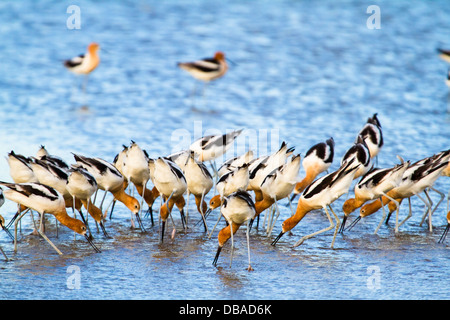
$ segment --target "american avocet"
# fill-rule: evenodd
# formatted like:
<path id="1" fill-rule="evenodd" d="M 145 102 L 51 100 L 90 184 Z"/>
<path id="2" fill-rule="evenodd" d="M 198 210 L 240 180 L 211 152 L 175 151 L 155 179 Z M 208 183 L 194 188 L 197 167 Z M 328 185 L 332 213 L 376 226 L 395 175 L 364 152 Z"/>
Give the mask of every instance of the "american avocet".
<path id="1" fill-rule="evenodd" d="M 324 142 L 317 143 L 308 150 L 304 158 L 303 157 L 302 165 L 305 170 L 305 177 L 301 181 L 297 183 L 293 192 L 294 193 L 291 198 L 292 202 L 298 194 L 302 193 L 304 189 L 315 180 L 317 176 L 323 172 L 328 170 L 332 163 L 334 156 L 334 139 L 331 137 Z"/>
<path id="2" fill-rule="evenodd" d="M 216 184 L 216 188 L 219 193 L 210 199 L 209 207 L 205 215 L 208 216 L 212 210 L 221 206 L 224 197 L 228 196 L 233 193 L 239 191 L 246 191 L 249 185 L 249 165 L 245 163 L 233 171 L 227 173 L 220 177 Z M 217 222 L 212 231 L 210 235 L 211 236 L 217 224 L 220 220 L 222 215 L 220 214 Z"/>
<path id="3" fill-rule="evenodd" d="M 203 220 L 205 231 L 208 232 L 205 216 L 208 206 L 204 200 L 207 193 L 208 194 L 214 184 L 213 178 L 209 171 L 203 163 L 195 160 L 194 156 L 194 152 L 191 152 L 190 156 L 185 164 L 183 171 L 187 182 L 187 202 L 189 206 L 189 195 L 192 194 L 194 195 L 196 204 L 198 211 L 201 215 Z M 188 219 L 188 210 L 187 208 L 186 217 L 186 224 Z"/>
<path id="4" fill-rule="evenodd" d="M 9 231 L 5 226 L 5 220 L 3 216 L 1 214 L 0 217 L 0 226 L 8 235 L 9 236 L 14 240 L 14 238 Z M 0 251 L 3 255 L 6 261 L 8 261 L 10 260 L 6 254 L 0 246 Z"/>
<path id="5" fill-rule="evenodd" d="M 126 156 L 126 154 L 128 151 L 128 146 L 124 145 L 121 146 L 123 147 L 122 150 L 118 153 L 116 155 L 112 163 L 119 171 L 123 176 L 124 174 L 124 164 Z M 124 187 L 126 189 L 128 181 L 124 181 L 125 183 Z"/>
<path id="6" fill-rule="evenodd" d="M 449 210 L 446 216 L 447 221 L 447 225 L 441 237 L 438 242 L 439 243 L 441 243 L 446 240 L 445 239 L 450 229 L 450 212 Z"/>
<path id="7" fill-rule="evenodd" d="M 277 213 L 274 220 L 271 216 L 268 221 L 267 234 L 269 237 L 271 233 L 280 213 L 277 202 L 289 196 L 293 190 L 298 181 L 298 174 L 300 169 L 301 159 L 300 153 L 299 155 L 292 156 L 288 162 L 279 168 L 275 170 L 264 179 L 261 185 L 261 190 L 264 196 L 270 197 L 273 201 Z M 258 208 L 257 214 L 259 215 L 264 208 L 259 208 L 260 202 L 254 205 Z M 266 204 L 267 200 L 262 202 Z"/>
<path id="8" fill-rule="evenodd" d="M 354 180 L 362 176 L 368 172 L 372 168 L 372 163 L 369 149 L 362 136 L 358 135 L 356 142 L 348 149 L 341 160 L 341 166 L 345 165 L 346 162 L 352 159 L 354 159 L 361 164 L 358 170 L 354 176 Z"/>
<path id="9" fill-rule="evenodd" d="M 450 50 L 438 48 L 437 50 L 438 52 L 439 57 L 443 60 L 449 63 L 450 63 Z"/>
<path id="10" fill-rule="evenodd" d="M 147 189 L 147 183 L 150 179 L 150 171 L 148 165 L 149 158 L 147 152 L 140 147 L 136 142 L 132 141 L 130 147 L 128 147 L 127 151 L 123 160 L 123 173 L 128 182 L 132 182 L 141 197 L 141 207 L 142 209 L 144 199 L 150 208 L 154 201 L 153 193 Z"/>
<path id="11" fill-rule="evenodd" d="M 39 183 L 49 186 L 53 188 L 59 192 L 64 198 L 66 207 L 71 208 L 75 212 L 75 208 L 80 214 L 82 220 L 86 225 L 89 228 L 85 219 L 81 211 L 82 204 L 79 199 L 73 197 L 69 192 L 67 188 L 67 181 L 69 176 L 69 172 L 52 163 L 47 161 L 38 159 L 36 158 L 32 158 L 33 162 L 31 163 L 31 167 Z M 46 159 L 47 156 L 43 156 L 42 159 Z"/>
<path id="12" fill-rule="evenodd" d="M 70 166 L 60 157 L 55 155 L 49 154 L 50 153 L 46 150 L 45 146 L 41 145 L 40 149 L 37 152 L 35 158 L 48 162 L 64 170 L 69 170 Z"/>
<path id="13" fill-rule="evenodd" d="M 408 162 L 404 162 L 391 168 L 380 169 L 374 168 L 364 175 L 354 188 L 354 193 L 355 197 L 350 199 L 346 200 L 343 206 L 344 216 L 341 226 L 340 232 L 343 232 L 347 218 L 355 209 L 361 207 L 365 202 L 379 198 L 382 204 L 382 196 L 384 196 L 395 203 L 399 207 L 399 203 L 394 199 L 385 194 L 394 188 L 399 186 L 402 180 L 404 173 L 410 164 L 409 160 Z M 383 207 L 383 217 L 375 232 L 376 234 L 385 217 L 384 206 Z"/>
<path id="14" fill-rule="evenodd" d="M 231 236 L 232 244 L 231 251 L 230 268 L 232 263 L 234 244 L 233 235 L 243 223 L 247 222 L 247 230 L 246 232 L 247 238 L 248 258 L 249 262 L 248 271 L 252 271 L 250 256 L 249 233 L 249 221 L 254 218 L 255 210 L 255 205 L 250 195 L 245 191 L 238 191 L 228 196 L 223 198 L 223 203 L 221 207 L 221 213 L 229 224 L 218 233 L 218 240 L 219 244 L 213 263 L 216 267 L 219 256 L 224 245 Z"/>
<path id="15" fill-rule="evenodd" d="M 415 195 L 421 200 L 423 201 L 426 206 L 425 214 L 429 214 L 429 223 L 430 231 L 432 230 L 431 217 L 431 205 L 419 195 L 422 191 L 426 193 L 426 189 L 432 186 L 437 179 L 448 164 L 448 162 L 442 162 L 438 163 L 432 160 L 435 160 L 434 156 L 417 161 L 410 165 L 404 172 L 400 185 L 387 192 L 387 196 L 394 199 L 398 202 L 402 199 L 409 198 Z M 383 196 L 381 201 L 376 200 L 361 207 L 359 217 L 354 220 L 347 230 L 349 230 L 362 218 L 369 216 L 378 210 L 391 200 Z M 412 215 L 411 207 L 408 215 L 402 222 L 398 223 L 398 206 L 395 231 L 397 232 L 399 227 L 407 221 Z M 386 222 L 389 220 L 389 215 Z"/>
<path id="16" fill-rule="evenodd" d="M 98 187 L 97 183 L 93 175 L 88 172 L 87 170 L 80 166 L 73 165 L 70 169 L 66 187 L 68 191 L 72 197 L 80 200 L 88 212 L 100 226 L 105 236 L 109 237 L 106 231 L 103 221 L 103 216 L 102 211 L 91 202 L 91 198 L 95 193 L 97 191 Z"/>
<path id="17" fill-rule="evenodd" d="M 86 84 L 88 76 L 94 69 L 96 69 L 100 62 L 100 59 L 98 53 L 100 47 L 98 43 L 93 42 L 89 44 L 87 48 L 87 52 L 76 57 L 74 57 L 68 60 L 64 61 L 64 66 L 70 71 L 78 75 L 85 75 L 85 80 L 83 86 L 83 91 L 85 91 Z"/>
<path id="18" fill-rule="evenodd" d="M 127 194 L 124 189 L 124 178 L 114 165 L 100 158 L 91 158 L 76 154 L 73 154 L 77 164 L 84 168 L 94 177 L 97 182 L 98 188 L 105 191 L 103 198 L 99 207 L 102 211 L 102 205 L 106 196 L 106 192 L 111 192 L 115 199 L 121 202 L 133 213 L 134 213 L 142 231 L 146 231 L 139 216 L 140 208 L 139 200 Z M 106 216 L 106 211 L 104 215 Z"/>
<path id="19" fill-rule="evenodd" d="M 170 214 L 174 204 L 181 198 L 182 198 L 187 189 L 187 181 L 181 169 L 173 162 L 161 157 L 155 159 L 149 159 L 149 168 L 151 173 L 150 175 L 153 180 L 153 183 L 161 195 L 165 200 L 164 204 L 160 207 L 161 229 L 160 241 L 163 242 L 166 221 Z"/>
<path id="20" fill-rule="evenodd" d="M 173 153 L 165 157 L 166 159 L 171 161 L 175 163 L 179 168 L 183 170 L 185 165 L 189 158 L 191 153 L 191 150 L 187 149 L 189 150 L 183 150 L 176 152 Z"/>
<path id="21" fill-rule="evenodd" d="M 87 231 L 85 224 L 80 220 L 70 217 L 66 211 L 64 199 L 60 193 L 51 187 L 37 183 L 26 183 L 18 184 L 14 183 L 0 182 L 0 185 L 4 186 L 7 188 L 4 192 L 5 197 L 8 199 L 40 213 L 41 217 L 41 226 L 44 214 L 46 213 L 54 215 L 59 222 L 77 233 L 84 236 L 96 252 L 101 252 L 93 243 L 86 231 Z M 40 228 L 37 229 L 39 233 L 59 254 L 63 254 L 48 238 Z M 17 224 L 27 211 L 24 211 L 15 222 L 15 251 L 17 251 Z"/>
<path id="22" fill-rule="evenodd" d="M 216 188 L 221 198 L 222 197 L 227 196 L 236 191 L 241 190 L 247 190 L 249 183 L 249 171 L 248 164 L 246 163 L 241 166 L 230 172 L 225 174 L 218 180 L 216 184 Z"/>
<path id="23" fill-rule="evenodd" d="M 381 124 L 377 116 L 377 112 L 370 118 L 368 118 L 367 122 L 364 126 L 359 132 L 358 137 L 361 136 L 366 144 L 369 150 L 371 158 L 375 158 L 379 153 L 384 144 Z"/>
<path id="24" fill-rule="evenodd" d="M 255 202 L 261 201 L 263 197 L 260 188 L 261 184 L 266 177 L 274 170 L 285 164 L 288 157 L 292 154 L 296 147 L 288 147 L 287 143 L 283 141 L 279 149 L 275 152 L 271 154 L 266 156 L 262 156 L 258 158 L 250 164 L 249 169 L 249 183 L 248 190 L 255 192 Z"/>
<path id="25" fill-rule="evenodd" d="M 326 207 L 329 206 L 336 220 L 336 226 L 331 246 L 333 248 L 338 229 L 339 229 L 340 221 L 338 217 L 331 208 L 330 204 L 348 191 L 355 175 L 361 165 L 354 157 L 348 161 L 337 170 L 316 180 L 306 188 L 300 197 L 295 214 L 283 222 L 282 226 L 282 230 L 272 243 L 274 246 L 284 234 L 294 228 L 304 217 L 309 211 L 320 209 L 324 209 L 331 226 L 303 237 L 294 245 L 294 247 L 302 244 L 305 240 L 332 229 L 334 225 L 333 221 Z"/>
<path id="26" fill-rule="evenodd" d="M 200 162 L 213 161 L 224 154 L 231 146 L 234 142 L 236 138 L 240 135 L 243 129 L 238 129 L 240 130 L 235 130 L 222 135 L 210 135 L 199 138 L 190 145 L 189 150 L 194 151 Z M 217 169 L 214 164 L 215 175 L 217 173 Z"/>
<path id="27" fill-rule="evenodd" d="M 115 156 L 112 163 L 119 171 L 123 176 L 124 174 L 123 169 L 125 157 L 126 157 L 126 153 L 128 150 L 128 146 L 124 145 L 122 145 L 123 149 Z M 112 214 L 117 200 L 113 198 L 109 217 L 110 219 L 112 218 Z M 128 186 L 128 180 L 124 178 L 124 190 L 126 190 Z M 132 219 L 132 223 L 133 225 L 133 221 Z"/>
<path id="28" fill-rule="evenodd" d="M 31 167 L 32 159 L 21 154 L 17 154 L 13 151 L 11 151 L 6 158 L 9 166 L 9 172 L 13 182 L 18 183 L 24 183 L 33 182 L 37 184 L 38 180 L 33 171 Z M 6 227 L 8 230 L 20 214 L 22 212 L 27 209 L 19 204 L 17 211 Z"/>
<path id="29" fill-rule="evenodd" d="M 218 170 L 218 173 L 219 177 L 220 177 L 229 172 L 232 171 L 245 164 L 249 164 L 253 159 L 253 151 L 250 150 L 245 153 L 239 156 L 229 159 L 222 164 Z"/>
<path id="30" fill-rule="evenodd" d="M 32 159 L 24 156 L 20 154 L 16 154 L 13 150 L 8 154 L 7 159 L 10 170 L 9 172 L 12 180 L 16 183 L 39 182 L 35 175 L 31 167 Z"/>
<path id="31" fill-rule="evenodd" d="M 0 226 L 8 235 L 13 241 L 14 239 L 14 238 L 7 228 L 6 229 L 5 220 L 1 215 L 0 218 L 1 216 L 0 222 Z M 5 197 L 3 193 L 3 189 L 1 187 L 0 189 L 0 207 L 2 207 L 5 202 Z"/>
<path id="32" fill-rule="evenodd" d="M 39 183 L 50 186 L 58 191 L 64 198 L 67 205 L 67 201 L 72 202 L 72 197 L 68 191 L 66 185 L 67 187 L 68 172 L 53 164 L 36 158 L 34 158 L 30 165 Z"/>
<path id="33" fill-rule="evenodd" d="M 447 76 L 445 82 L 448 87 L 450 87 L 450 67 L 447 72 Z"/>
<path id="34" fill-rule="evenodd" d="M 450 177 L 450 163 L 449 163 L 446 168 L 442 171 L 442 175 L 445 176 Z M 450 189 L 447 196 L 447 211 L 449 211 L 450 209 L 449 210 L 450 196 Z"/>
<path id="35" fill-rule="evenodd" d="M 206 58 L 199 60 L 191 62 L 181 62 L 177 63 L 178 67 L 188 72 L 196 79 L 207 82 L 214 80 L 223 76 L 228 70 L 228 66 L 223 52 L 217 51 L 213 58 Z"/>

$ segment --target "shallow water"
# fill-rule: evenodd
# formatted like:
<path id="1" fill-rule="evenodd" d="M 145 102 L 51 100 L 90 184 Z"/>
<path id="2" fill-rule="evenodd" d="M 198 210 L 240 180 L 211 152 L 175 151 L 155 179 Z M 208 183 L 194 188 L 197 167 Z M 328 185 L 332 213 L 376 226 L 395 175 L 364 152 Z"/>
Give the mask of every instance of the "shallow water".
<path id="1" fill-rule="evenodd" d="M 284 140 L 304 156 L 310 146 L 331 136 L 335 139 L 336 158 L 331 169 L 337 169 L 340 158 L 352 144 L 358 131 L 371 115 L 377 112 L 383 127 L 385 145 L 378 159 L 380 168 L 398 163 L 396 155 L 414 161 L 450 147 L 449 91 L 444 82 L 448 66 L 435 54 L 438 46 L 448 47 L 450 8 L 448 1 L 374 1 L 381 8 L 381 29 L 367 29 L 367 2 L 354 0 L 340 2 L 280 1 L 233 1 L 216 5 L 201 0 L 185 2 L 177 1 L 80 1 L 81 30 L 69 30 L 66 26 L 68 1 L 1 1 L 0 6 L 0 103 L 1 155 L 12 151 L 32 157 L 42 144 L 52 153 L 73 163 L 71 152 L 112 160 L 124 145 L 134 140 L 154 157 L 177 151 L 204 134 L 242 128 L 246 129 L 227 158 L 251 148 L 259 155 L 274 151 Z M 224 248 L 216 268 L 211 265 L 217 248 L 217 228 L 210 240 L 204 232 L 192 198 L 190 204 L 190 230 L 182 231 L 178 210 L 173 215 L 177 230 L 174 238 L 170 239 L 171 226 L 163 244 L 159 244 L 158 227 L 145 218 L 146 233 L 130 228 L 130 212 L 123 206 L 117 204 L 112 219 L 105 224 L 112 239 L 106 239 L 92 227 L 96 245 L 103 251 L 97 255 L 83 238 L 61 227 L 57 238 L 53 217 L 47 219 L 47 234 L 65 255 L 59 257 L 46 242 L 33 234 L 30 216 L 23 218 L 18 252 L 13 254 L 13 246 L 4 232 L 0 232 L 0 244 L 12 261 L 0 263 L 0 299 L 306 299 L 449 299 L 449 239 L 444 245 L 437 242 L 446 224 L 444 203 L 434 212 L 432 233 L 419 223 L 425 206 L 419 199 L 413 198 L 413 217 L 395 234 L 392 223 L 372 234 L 382 216 L 378 213 L 362 221 L 351 231 L 337 237 L 334 249 L 330 249 L 332 231 L 314 238 L 295 248 L 291 247 L 300 237 L 329 226 L 325 214 L 319 211 L 312 212 L 274 247 L 269 245 L 290 213 L 285 201 L 280 202 L 281 214 L 270 239 L 266 238 L 262 227 L 252 230 L 250 242 L 253 272 L 248 272 L 245 226 L 236 234 L 234 258 L 230 269 L 230 245 Z M 175 63 L 210 56 L 217 50 L 223 50 L 233 62 L 227 75 L 209 85 L 202 96 L 202 88 Z M 63 60 L 83 52 L 90 41 L 101 43 L 101 64 L 89 78 L 86 95 L 80 92 L 82 80 L 66 71 L 61 64 Z M 435 188 L 447 193 L 450 188 L 450 178 L 440 177 Z M 15 204 L 7 202 L 0 211 L 8 221 L 13 215 Z M 11 181 L 6 159 L 0 167 L 0 180 Z M 344 196 L 332 205 L 341 218 Z M 217 211 L 207 219 L 210 229 L 216 223 Z M 400 217 L 406 217 L 408 207 L 403 204 Z M 439 199 L 436 193 L 430 193 L 435 204 Z M 190 94 L 197 85 L 196 95 Z"/>

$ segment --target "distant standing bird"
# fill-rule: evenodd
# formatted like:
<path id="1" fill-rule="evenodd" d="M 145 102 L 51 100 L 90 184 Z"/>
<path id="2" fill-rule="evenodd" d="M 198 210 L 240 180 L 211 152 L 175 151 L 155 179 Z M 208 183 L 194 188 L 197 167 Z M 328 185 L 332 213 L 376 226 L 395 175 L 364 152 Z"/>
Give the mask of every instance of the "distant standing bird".
<path id="1" fill-rule="evenodd" d="M 85 79 L 83 85 L 83 92 L 85 92 L 88 76 L 94 69 L 96 69 L 100 62 L 100 59 L 98 53 L 100 47 L 98 43 L 93 42 L 89 44 L 87 48 L 87 52 L 76 57 L 74 57 L 68 60 L 64 61 L 64 66 L 70 71 L 78 75 L 84 75 Z"/>
<path id="2" fill-rule="evenodd" d="M 192 62 L 181 62 L 177 63 L 178 67 L 190 73 L 194 78 L 202 81 L 207 82 L 214 80 L 223 76 L 228 70 L 228 66 L 223 52 L 217 51 L 213 58 L 206 58 Z"/>
<path id="3" fill-rule="evenodd" d="M 438 48 L 437 50 L 438 52 L 439 57 L 443 60 L 449 63 L 450 63 L 450 50 Z"/>
<path id="4" fill-rule="evenodd" d="M 219 51 L 211 58 L 206 58 L 199 60 L 191 62 L 181 62 L 177 63 L 178 67 L 188 72 L 194 78 L 203 82 L 202 96 L 205 98 L 205 91 L 208 84 L 212 81 L 221 77 L 226 73 L 228 69 L 228 65 L 225 58 L 225 54 Z M 195 83 L 194 88 L 191 94 L 195 98 L 197 83 Z"/>

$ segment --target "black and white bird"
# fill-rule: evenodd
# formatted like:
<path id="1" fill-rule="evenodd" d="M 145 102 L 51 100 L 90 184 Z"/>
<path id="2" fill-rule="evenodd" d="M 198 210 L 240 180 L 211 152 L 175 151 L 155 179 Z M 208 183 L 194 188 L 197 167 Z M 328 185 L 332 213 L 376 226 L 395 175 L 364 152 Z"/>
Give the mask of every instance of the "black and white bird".
<path id="1" fill-rule="evenodd" d="M 437 51 L 440 58 L 445 61 L 449 63 L 450 63 L 450 50 L 446 49 L 438 48 Z"/>
<path id="2" fill-rule="evenodd" d="M 228 70 L 228 66 L 223 52 L 217 51 L 213 58 L 206 58 L 199 60 L 191 62 L 181 62 L 177 63 L 178 67 L 186 71 L 190 74 L 196 79 L 207 82 L 217 79 L 223 76 Z"/>
<path id="3" fill-rule="evenodd" d="M 5 197 L 10 200 L 40 213 L 41 217 L 41 227 L 44 214 L 51 214 L 63 225 L 81 235 L 85 236 L 89 243 L 94 249 L 97 252 L 101 252 L 93 243 L 87 232 L 86 225 L 80 220 L 70 217 L 67 213 L 63 196 L 53 188 L 39 183 L 26 183 L 18 184 L 16 183 L 0 182 L 1 185 L 7 188 L 4 192 Z M 28 211 L 27 209 L 15 220 L 15 251 L 17 251 L 17 224 Z M 39 227 L 38 232 L 59 254 L 63 253 L 53 244 Z"/>
<path id="4" fill-rule="evenodd" d="M 353 159 L 357 162 L 361 164 L 358 170 L 355 174 L 353 178 L 356 179 L 364 175 L 371 169 L 372 165 L 372 160 L 369 149 L 365 141 L 361 135 L 359 135 L 355 143 L 347 151 L 344 155 L 341 160 L 341 167 L 345 165 L 345 164 Z"/>
<path id="5" fill-rule="evenodd" d="M 283 222 L 282 226 L 282 230 L 272 243 L 274 246 L 284 234 L 294 228 L 304 217 L 308 213 L 313 210 L 322 209 L 324 210 L 330 223 L 329 227 L 305 236 L 300 239 L 294 246 L 298 246 L 308 239 L 331 229 L 335 227 L 334 235 L 330 246 L 333 248 L 336 236 L 340 225 L 340 221 L 338 217 L 331 208 L 330 204 L 344 194 L 348 192 L 357 171 L 362 164 L 353 157 L 347 161 L 337 170 L 316 180 L 306 188 L 300 197 L 295 214 Z M 331 209 L 336 221 L 336 227 L 328 211 L 327 206 Z"/>
<path id="6" fill-rule="evenodd" d="M 78 75 L 84 75 L 85 78 L 83 84 L 83 92 L 85 92 L 88 78 L 89 74 L 97 68 L 100 62 L 100 58 L 98 52 L 100 48 L 98 43 L 93 42 L 88 45 L 86 53 L 80 55 L 64 61 L 64 66 L 71 72 Z"/>
<path id="7" fill-rule="evenodd" d="M 237 137 L 242 133 L 243 129 L 239 129 L 220 135 L 208 135 L 201 138 L 195 141 L 191 144 L 189 150 L 194 151 L 199 161 L 204 162 L 213 160 L 223 155 L 231 146 L 234 142 Z"/>
<path id="8" fill-rule="evenodd" d="M 304 189 L 315 180 L 317 176 L 323 172 L 328 170 L 332 163 L 334 158 L 334 139 L 331 137 L 324 142 L 321 142 L 314 145 L 308 150 L 304 158 L 303 157 L 302 165 L 305 170 L 305 177 L 301 181 L 297 183 L 294 189 L 291 201 L 293 201 L 298 194 L 302 193 Z"/>
<path id="9" fill-rule="evenodd" d="M 234 241 L 233 236 L 242 224 L 247 223 L 247 227 L 246 234 L 247 238 L 248 260 L 249 265 L 247 269 L 248 271 L 252 271 L 250 256 L 249 233 L 249 223 L 255 214 L 255 205 L 252 198 L 248 192 L 244 191 L 237 191 L 224 198 L 221 208 L 221 213 L 229 224 L 218 233 L 218 248 L 215 257 L 213 261 L 213 265 L 216 266 L 221 251 L 225 243 L 231 238 L 232 242 L 231 247 L 230 267 L 233 257 Z"/>
<path id="10" fill-rule="evenodd" d="M 365 142 L 368 148 L 372 159 L 376 157 L 379 153 L 384 144 L 382 129 L 381 124 L 377 116 L 376 112 L 372 117 L 367 120 L 367 122 L 362 129 L 361 129 L 355 142 L 356 144 L 358 141 L 360 135 Z"/>

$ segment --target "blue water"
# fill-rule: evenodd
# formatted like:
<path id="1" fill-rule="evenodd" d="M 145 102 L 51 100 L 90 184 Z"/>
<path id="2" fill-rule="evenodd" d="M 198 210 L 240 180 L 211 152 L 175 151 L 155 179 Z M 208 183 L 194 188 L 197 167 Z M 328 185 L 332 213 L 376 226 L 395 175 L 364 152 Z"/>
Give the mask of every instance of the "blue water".
<path id="1" fill-rule="evenodd" d="M 396 155 L 414 161 L 450 147 L 450 109 L 449 90 L 445 83 L 448 65 L 437 57 L 436 47 L 450 48 L 450 3 L 446 1 L 226 1 L 35 1 L 5 1 L 0 2 L 0 154 L 6 156 L 10 150 L 32 157 L 42 144 L 52 153 L 72 163 L 72 152 L 111 160 L 132 139 L 155 157 L 185 148 L 195 139 L 205 134 L 243 128 L 247 129 L 227 158 L 251 148 L 258 156 L 274 151 L 284 140 L 304 156 L 309 147 L 332 136 L 336 143 L 336 157 L 331 169 L 337 169 L 340 158 L 351 145 L 367 118 L 377 112 L 383 128 L 385 145 L 377 160 L 380 167 L 388 167 L 398 162 Z M 145 219 L 147 233 L 130 229 L 130 212 L 123 206 L 117 204 L 113 218 L 105 224 L 113 239 L 105 239 L 94 231 L 95 242 L 103 252 L 96 255 L 85 240 L 60 227 L 58 238 L 52 218 L 48 217 L 47 234 L 65 255 L 59 257 L 49 245 L 33 234 L 30 216 L 23 219 L 18 252 L 14 254 L 12 245 L 4 232 L 0 232 L 0 245 L 14 261 L 0 263 L 0 299 L 419 299 L 449 299 L 449 238 L 446 244 L 436 243 L 446 225 L 446 203 L 442 203 L 433 216 L 433 232 L 419 225 L 425 205 L 413 197 L 413 216 L 396 235 L 392 227 L 382 226 L 377 235 L 372 234 L 382 215 L 376 214 L 359 223 L 355 229 L 336 238 L 335 249 L 329 249 L 332 231 L 310 240 L 300 247 L 290 248 L 300 237 L 328 226 L 328 221 L 322 211 L 312 212 L 273 248 L 262 229 L 252 230 L 250 243 L 253 272 L 247 272 L 247 254 L 244 228 L 237 233 L 233 265 L 229 267 L 229 244 L 222 252 L 217 269 L 211 265 L 217 247 L 216 230 L 210 240 L 199 224 L 184 233 L 176 209 L 174 215 L 177 231 L 174 239 L 159 245 L 158 228 Z M 177 62 L 212 56 L 216 50 L 222 50 L 231 61 L 228 74 L 204 88 L 177 66 Z M 61 62 L 83 52 L 92 40 L 101 44 L 101 64 L 89 77 L 86 94 L 81 93 L 82 79 L 64 69 Z M 81 13 L 81 29 L 67 29 L 67 6 L 77 4 Z M 366 7 L 378 4 L 381 14 L 381 29 L 368 29 Z M 282 200 L 280 217 L 274 230 L 274 236 L 291 212 Z M 12 217 L 16 205 L 8 201 L 0 210 L 7 221 Z M 448 194 L 450 179 L 441 176 L 434 187 Z M 10 181 L 8 164 L 5 159 L 0 166 L 0 180 Z M 341 219 L 344 196 L 332 205 Z M 190 210 L 193 223 L 199 218 L 191 198 Z M 217 218 L 216 212 L 207 219 L 211 229 Z M 78 286 L 71 290 L 73 275 L 78 275 Z M 400 216 L 406 216 L 408 207 L 404 203 Z M 430 193 L 435 204 L 439 199 L 436 193 Z"/>

